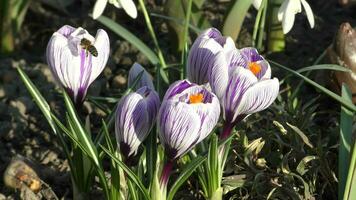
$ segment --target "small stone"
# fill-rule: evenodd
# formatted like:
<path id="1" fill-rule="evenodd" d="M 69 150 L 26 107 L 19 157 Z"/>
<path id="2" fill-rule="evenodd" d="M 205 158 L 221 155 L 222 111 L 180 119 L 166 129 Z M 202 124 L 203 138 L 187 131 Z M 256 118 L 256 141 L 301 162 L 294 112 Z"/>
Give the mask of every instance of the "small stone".
<path id="1" fill-rule="evenodd" d="M 1 84 L 0 89 L 0 98 L 1 98 L 5 97 L 6 93 L 4 88 Z"/>
<path id="2" fill-rule="evenodd" d="M 14 189 L 19 189 L 23 187 L 24 185 L 29 188 L 34 192 L 38 192 L 41 188 L 41 181 L 38 176 L 34 169 L 28 164 L 25 161 L 22 157 L 18 156 L 13 159 L 5 170 L 3 180 L 4 178 L 4 184 L 8 187 Z"/>
<path id="3" fill-rule="evenodd" d="M 121 61 L 121 65 L 127 66 L 131 66 L 133 63 L 131 59 L 132 58 L 127 57 L 123 57 Z"/>
<path id="4" fill-rule="evenodd" d="M 116 76 L 115 76 L 112 82 L 112 86 L 115 88 L 125 88 L 127 83 L 127 79 L 124 75 L 120 74 Z"/>

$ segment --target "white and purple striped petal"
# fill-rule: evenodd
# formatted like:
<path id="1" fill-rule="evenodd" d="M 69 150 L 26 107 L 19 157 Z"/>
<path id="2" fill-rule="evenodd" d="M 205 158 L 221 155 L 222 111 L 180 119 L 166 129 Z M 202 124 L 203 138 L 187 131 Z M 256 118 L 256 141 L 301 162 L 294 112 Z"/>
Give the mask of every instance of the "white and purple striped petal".
<path id="1" fill-rule="evenodd" d="M 209 80 L 209 72 L 211 69 L 213 62 L 215 56 L 218 52 L 223 51 L 227 52 L 235 48 L 235 44 L 231 38 L 223 37 L 219 31 L 214 28 L 210 28 L 205 31 L 196 39 L 191 48 L 188 56 L 187 69 L 187 76 L 189 81 L 196 83 L 200 85 L 207 83 Z"/>
<path id="2" fill-rule="evenodd" d="M 160 128 L 160 138 L 170 159 L 176 159 L 191 149 L 198 143 L 207 137 L 217 123 L 220 115 L 220 107 L 218 99 L 215 94 L 212 93 L 203 86 L 197 85 L 186 80 L 181 80 L 172 84 L 166 93 L 161 107 L 159 113 L 158 123 Z M 198 98 L 198 100 L 194 100 L 194 98 Z"/>
<path id="3" fill-rule="evenodd" d="M 139 64 L 138 63 L 134 63 L 129 72 L 128 79 L 128 87 L 132 87 L 135 81 L 142 72 L 142 75 L 138 81 L 135 87 L 136 88 L 140 88 L 144 86 L 146 86 L 151 89 L 154 89 L 154 87 L 152 79 L 148 72 Z"/>
<path id="4" fill-rule="evenodd" d="M 138 90 L 129 94 L 121 99 L 118 104 L 116 112 L 115 130 L 116 134 L 117 141 L 120 147 L 122 154 L 127 158 L 132 155 L 135 154 L 139 146 L 149 133 L 156 119 L 156 117 L 159 107 L 159 98 L 157 93 L 153 90 L 147 87 L 143 87 Z"/>
<path id="5" fill-rule="evenodd" d="M 46 53 L 47 61 L 55 78 L 68 92 L 76 103 L 81 103 L 84 99 L 89 85 L 97 78 L 104 68 L 108 59 L 110 46 L 107 33 L 103 30 L 99 29 L 95 38 L 82 28 L 76 28 L 66 25 L 53 34 L 47 46 Z M 80 45 L 82 38 L 89 40 L 98 52 L 98 56 L 95 57 Z"/>

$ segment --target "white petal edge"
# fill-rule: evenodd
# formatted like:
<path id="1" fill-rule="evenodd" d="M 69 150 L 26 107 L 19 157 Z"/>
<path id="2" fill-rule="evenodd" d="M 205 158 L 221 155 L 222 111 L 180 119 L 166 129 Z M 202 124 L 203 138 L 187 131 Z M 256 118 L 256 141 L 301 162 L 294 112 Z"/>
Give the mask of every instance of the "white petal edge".
<path id="1" fill-rule="evenodd" d="M 222 52 L 217 53 L 213 60 L 211 70 L 208 72 L 209 76 L 209 83 L 213 92 L 216 94 L 219 99 L 223 99 L 222 98 L 225 93 L 226 89 L 229 79 L 229 69 L 228 64 L 226 60 L 225 53 L 221 51 Z"/>
<path id="2" fill-rule="evenodd" d="M 248 114 L 246 115 L 258 112 L 265 109 L 272 104 L 277 97 L 279 93 L 279 82 L 277 78 L 272 78 L 274 79 L 260 81 L 248 89 L 243 96 L 241 100 L 241 102 L 236 111 L 235 115 Z"/>
<path id="3" fill-rule="evenodd" d="M 255 9 L 259 10 L 260 6 L 261 6 L 262 0 L 253 0 L 253 2 L 252 3 Z"/>
<path id="4" fill-rule="evenodd" d="M 305 0 L 301 0 L 301 2 L 306 12 L 307 18 L 312 29 L 313 28 L 314 28 L 315 23 L 314 18 L 313 12 L 310 6 Z"/>
<path id="5" fill-rule="evenodd" d="M 92 56 L 92 70 L 89 82 L 89 84 L 93 82 L 100 74 L 103 70 L 106 65 L 109 56 L 110 50 L 110 43 L 109 38 L 107 34 L 103 29 L 99 29 L 96 34 L 95 39 L 94 45 L 96 48 L 98 52 L 98 56 L 96 57 Z"/>
<path id="6" fill-rule="evenodd" d="M 94 6 L 93 11 L 93 19 L 96 19 L 101 16 L 106 6 L 108 0 L 97 0 Z"/>
<path id="7" fill-rule="evenodd" d="M 134 19 L 137 18 L 137 10 L 136 6 L 132 0 L 119 0 L 121 6 L 130 17 Z"/>

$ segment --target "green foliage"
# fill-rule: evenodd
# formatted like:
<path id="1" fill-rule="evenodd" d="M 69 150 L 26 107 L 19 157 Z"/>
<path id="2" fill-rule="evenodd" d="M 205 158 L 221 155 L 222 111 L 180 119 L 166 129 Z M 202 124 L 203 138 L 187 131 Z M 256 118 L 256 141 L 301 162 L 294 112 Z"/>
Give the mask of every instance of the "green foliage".
<path id="1" fill-rule="evenodd" d="M 223 35 L 230 36 L 235 41 L 237 39 L 241 29 L 244 20 L 248 10 L 252 4 L 252 0 L 236 0 L 234 4 L 227 15 L 225 20 L 224 23 L 222 30 Z"/>
<path id="2" fill-rule="evenodd" d="M 349 110 L 342 105 L 340 116 L 340 135 L 339 158 L 339 199 L 350 199 L 350 197 L 355 197 L 356 193 L 356 182 L 351 180 L 355 180 L 354 175 L 355 177 L 355 165 L 356 160 L 354 159 L 350 161 L 351 156 L 355 158 L 355 151 L 351 153 L 351 147 L 355 145 L 355 141 L 352 137 L 352 129 L 354 113 Z M 342 86 L 342 98 L 346 101 L 352 102 L 352 95 L 350 89 L 344 83 Z M 348 185 L 345 187 L 346 183 Z"/>
<path id="3" fill-rule="evenodd" d="M 186 1 L 168 0 L 165 5 L 165 11 L 169 18 L 176 20 L 169 20 L 169 25 L 172 30 L 174 41 L 176 41 L 177 50 L 181 52 L 183 51 L 187 42 L 187 31 L 186 24 L 191 23 L 193 27 L 197 27 L 199 29 L 205 29 L 211 26 L 208 20 L 204 16 L 202 11 L 202 7 L 205 1 L 206 0 L 192 0 Z M 186 16 L 190 16 L 190 20 L 187 20 Z M 177 22 L 182 21 L 182 24 Z"/>
<path id="4" fill-rule="evenodd" d="M 19 32 L 31 0 L 0 0 L 0 53 L 10 53 L 14 51 L 15 47 L 15 39 Z"/>

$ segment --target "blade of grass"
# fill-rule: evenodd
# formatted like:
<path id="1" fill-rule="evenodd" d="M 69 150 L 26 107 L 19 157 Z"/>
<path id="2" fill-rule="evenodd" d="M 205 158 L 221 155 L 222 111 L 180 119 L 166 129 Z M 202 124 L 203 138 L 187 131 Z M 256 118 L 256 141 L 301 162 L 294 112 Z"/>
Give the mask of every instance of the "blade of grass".
<path id="1" fill-rule="evenodd" d="M 296 72 L 301 73 L 314 70 L 331 70 L 347 72 L 353 72 L 350 69 L 343 67 L 339 65 L 331 64 L 321 64 L 319 65 L 314 65 L 307 67 L 302 68 L 296 71 Z"/>
<path id="2" fill-rule="evenodd" d="M 185 68 L 187 57 L 188 50 L 187 45 L 188 47 L 188 41 L 187 41 L 189 33 L 189 29 L 188 28 L 189 26 L 191 13 L 193 0 L 188 0 L 187 10 L 186 11 L 186 16 L 183 31 L 183 41 L 184 47 L 181 54 L 181 60 L 182 66 L 181 75 L 181 79 L 184 79 L 185 73 Z"/>
<path id="3" fill-rule="evenodd" d="M 236 0 L 233 6 L 229 12 L 224 22 L 223 29 L 223 35 L 233 37 L 231 38 L 235 41 L 237 38 L 241 29 L 242 25 L 248 10 L 253 2 L 250 0 Z"/>
<path id="4" fill-rule="evenodd" d="M 27 89 L 37 105 L 40 109 L 45 117 L 51 128 L 54 134 L 59 138 L 61 145 L 68 160 L 70 167 L 72 167 L 72 162 L 69 149 L 62 134 L 57 131 L 57 128 L 55 123 L 53 120 L 51 111 L 49 106 L 47 102 L 41 94 L 36 87 L 25 73 L 20 67 L 16 68 L 19 74 L 21 79 L 25 85 Z"/>
<path id="5" fill-rule="evenodd" d="M 348 109 L 355 113 L 356 110 L 356 106 L 349 102 L 350 101 L 345 101 L 342 97 L 327 89 L 319 84 L 315 82 L 303 75 L 291 69 L 273 61 L 269 60 L 270 64 L 271 63 L 275 66 L 283 69 L 298 77 L 303 79 L 306 82 L 310 84 L 321 91 L 334 99 L 339 102 Z"/>
<path id="6" fill-rule="evenodd" d="M 139 0 L 139 3 L 141 8 L 143 12 L 146 23 L 146 25 L 150 33 L 152 39 L 155 45 L 155 46 L 158 56 L 160 63 L 160 67 L 159 65 L 160 70 L 160 74 L 165 83 L 168 84 L 169 82 L 168 77 L 165 71 L 164 70 L 167 66 L 160 47 L 155 33 L 149 16 L 144 2 L 143 0 Z"/>
<path id="7" fill-rule="evenodd" d="M 341 106 L 340 121 L 340 135 L 339 158 L 339 165 L 338 169 L 339 183 L 339 198 L 340 200 L 344 196 L 345 186 L 348 176 L 351 155 L 350 154 L 350 148 L 353 144 L 352 145 L 352 140 L 353 142 L 352 135 L 353 113 L 343 106 Z M 342 86 L 342 98 L 346 101 L 352 103 L 352 95 L 350 90 L 344 83 Z M 355 182 L 352 187 L 356 187 Z"/>
<path id="8" fill-rule="evenodd" d="M 151 16 L 163 19 L 169 20 L 174 22 L 180 25 L 182 25 L 186 24 L 186 21 L 184 20 L 179 19 L 164 15 L 163 15 L 156 13 L 150 13 Z M 190 23 L 189 22 L 189 26 L 188 27 L 197 34 L 199 34 L 204 30 L 202 30 L 199 28 L 195 26 Z"/>
<path id="9" fill-rule="evenodd" d="M 104 146 L 100 145 L 100 146 L 104 152 L 124 170 L 128 177 L 138 188 L 142 193 L 145 199 L 150 199 L 149 195 L 147 190 L 134 172 L 130 169 L 120 160 L 107 149 Z"/>
<path id="10" fill-rule="evenodd" d="M 95 165 L 99 166 L 98 154 L 96 149 L 95 146 L 92 141 L 89 137 L 82 125 L 76 113 L 76 111 L 72 102 L 70 98 L 64 90 L 63 89 L 63 94 L 66 107 L 67 110 L 69 114 L 70 118 L 73 122 L 74 128 L 76 132 L 79 141 L 83 142 L 83 146 L 86 148 L 89 153 L 89 155 L 93 160 L 95 163 Z"/>
<path id="11" fill-rule="evenodd" d="M 206 159 L 206 157 L 197 157 L 184 168 L 180 174 L 180 175 L 176 180 L 170 189 L 169 192 L 167 199 L 168 200 L 173 200 L 173 198 L 176 193 L 181 186 L 190 176 L 195 170 L 195 169 L 203 163 Z"/>
<path id="12" fill-rule="evenodd" d="M 104 16 L 100 16 L 97 20 L 115 33 L 129 42 L 143 53 L 153 65 L 157 65 L 160 61 L 156 54 L 149 47 L 133 34 L 125 28 L 109 18 L 108 18 Z"/>

